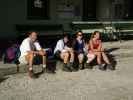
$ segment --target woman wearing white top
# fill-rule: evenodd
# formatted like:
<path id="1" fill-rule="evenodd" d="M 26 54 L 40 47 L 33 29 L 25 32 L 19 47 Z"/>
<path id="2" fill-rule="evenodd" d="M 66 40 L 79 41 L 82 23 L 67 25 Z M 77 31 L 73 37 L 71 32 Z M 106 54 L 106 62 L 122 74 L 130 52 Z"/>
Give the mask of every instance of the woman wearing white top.
<path id="1" fill-rule="evenodd" d="M 71 66 L 73 66 L 74 56 L 73 49 L 70 47 L 68 45 L 70 41 L 69 40 L 69 35 L 68 34 L 64 34 L 62 39 L 58 40 L 54 51 L 54 54 L 56 58 L 63 60 L 64 64 L 63 70 L 66 71 L 67 71 L 71 72 L 73 67 Z"/>

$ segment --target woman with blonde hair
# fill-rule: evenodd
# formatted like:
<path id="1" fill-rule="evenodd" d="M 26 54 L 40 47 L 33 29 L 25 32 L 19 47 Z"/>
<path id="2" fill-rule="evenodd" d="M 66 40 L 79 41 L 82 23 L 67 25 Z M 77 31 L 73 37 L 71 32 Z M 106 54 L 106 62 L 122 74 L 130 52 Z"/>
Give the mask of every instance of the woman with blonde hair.
<path id="1" fill-rule="evenodd" d="M 87 59 L 88 57 L 87 63 L 89 63 L 96 57 L 97 62 L 99 66 L 100 71 L 101 70 L 105 70 L 105 65 L 104 67 L 102 61 L 104 61 L 107 66 L 107 68 L 110 68 L 108 69 L 113 70 L 113 68 L 106 54 L 104 49 L 103 49 L 101 40 L 100 36 L 100 32 L 98 31 L 94 31 L 96 32 L 92 33 L 88 46 L 89 47 L 88 52 Z"/>

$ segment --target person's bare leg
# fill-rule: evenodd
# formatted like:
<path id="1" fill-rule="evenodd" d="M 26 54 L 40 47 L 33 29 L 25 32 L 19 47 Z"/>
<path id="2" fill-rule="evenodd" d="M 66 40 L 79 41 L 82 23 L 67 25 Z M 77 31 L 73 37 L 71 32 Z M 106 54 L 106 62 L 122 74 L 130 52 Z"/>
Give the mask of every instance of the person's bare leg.
<path id="1" fill-rule="evenodd" d="M 39 53 L 40 56 L 42 56 L 42 66 L 44 70 L 46 67 L 46 52 L 42 50 L 40 50 Z"/>
<path id="2" fill-rule="evenodd" d="M 42 56 L 42 73 L 46 72 L 46 56 Z"/>
<path id="3" fill-rule="evenodd" d="M 100 52 L 96 52 L 97 58 L 97 62 L 99 66 L 99 69 L 104 71 L 105 70 L 105 66 L 102 65 L 102 53 Z"/>
<path id="4" fill-rule="evenodd" d="M 42 56 L 42 64 L 45 65 L 46 65 L 46 56 Z"/>
<path id="5" fill-rule="evenodd" d="M 85 63 L 89 63 L 88 64 L 92 62 L 95 58 L 95 55 L 93 54 L 87 54 L 87 62 Z"/>
<path id="6" fill-rule="evenodd" d="M 110 62 L 107 56 L 104 52 L 102 52 L 102 56 L 104 61 L 108 64 L 110 64 Z"/>
<path id="7" fill-rule="evenodd" d="M 84 55 L 83 54 L 79 54 L 78 57 L 79 63 L 82 64 L 83 63 Z"/>
<path id="8" fill-rule="evenodd" d="M 26 58 L 29 65 L 29 76 L 32 77 L 33 75 L 33 64 L 34 54 L 31 53 L 27 55 Z"/>
<path id="9" fill-rule="evenodd" d="M 99 65 L 102 64 L 102 58 L 101 60 L 102 57 L 101 52 L 97 52 L 95 53 L 97 57 L 97 62 Z"/>
<path id="10" fill-rule="evenodd" d="M 67 52 L 61 54 L 61 60 L 62 58 L 64 62 L 63 69 L 64 71 L 71 72 L 72 71 L 68 65 L 69 57 L 69 53 Z"/>
<path id="11" fill-rule="evenodd" d="M 64 64 L 67 64 L 68 63 L 69 53 L 67 52 L 65 53 L 61 53 L 61 59 L 63 60 Z"/>
<path id="12" fill-rule="evenodd" d="M 33 67 L 33 60 L 34 56 L 35 55 L 31 54 L 29 56 L 29 67 Z"/>
<path id="13" fill-rule="evenodd" d="M 72 50 L 70 53 L 70 62 L 73 63 L 74 61 L 74 52 Z"/>
<path id="14" fill-rule="evenodd" d="M 85 69 L 83 67 L 83 63 L 84 55 L 83 54 L 79 54 L 78 56 L 79 62 L 79 69 Z"/>
<path id="15" fill-rule="evenodd" d="M 107 64 L 107 68 L 111 70 L 115 70 L 115 66 L 114 68 L 113 66 L 109 60 L 106 54 L 104 52 L 102 53 L 103 59 L 106 63 Z"/>
<path id="16" fill-rule="evenodd" d="M 26 58 L 30 68 L 28 69 L 32 68 L 33 64 L 34 54 L 31 53 L 27 55 Z"/>

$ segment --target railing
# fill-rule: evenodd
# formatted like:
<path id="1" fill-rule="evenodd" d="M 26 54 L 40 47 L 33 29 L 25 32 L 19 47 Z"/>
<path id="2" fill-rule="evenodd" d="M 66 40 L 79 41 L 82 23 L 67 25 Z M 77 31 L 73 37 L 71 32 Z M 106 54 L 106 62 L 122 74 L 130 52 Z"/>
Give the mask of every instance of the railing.
<path id="1" fill-rule="evenodd" d="M 133 33 L 133 21 L 95 21 L 91 22 L 81 21 L 76 21 L 72 22 L 72 29 L 76 31 L 76 30 L 80 30 L 84 33 L 93 33 L 95 31 L 100 31 L 102 33 L 107 33 L 110 37 L 111 38 L 118 38 L 119 40 L 121 39 L 121 35 L 124 34 Z M 116 37 L 114 33 L 117 33 L 118 34 L 117 37 Z"/>

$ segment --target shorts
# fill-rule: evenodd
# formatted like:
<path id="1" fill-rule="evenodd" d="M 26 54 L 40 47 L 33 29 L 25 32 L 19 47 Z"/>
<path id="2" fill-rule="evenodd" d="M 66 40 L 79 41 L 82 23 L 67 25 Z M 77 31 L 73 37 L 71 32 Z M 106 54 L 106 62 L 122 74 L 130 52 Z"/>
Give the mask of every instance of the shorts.
<path id="1" fill-rule="evenodd" d="M 42 57 L 38 55 L 36 56 L 35 56 L 33 60 L 33 64 L 37 65 L 42 64 Z M 23 65 L 24 63 L 24 65 L 29 63 L 28 62 L 25 56 L 23 56 L 19 58 L 20 65 L 21 63 Z"/>
<path id="2" fill-rule="evenodd" d="M 28 64 L 28 62 L 25 56 L 23 56 L 19 58 L 20 65 L 21 64 Z"/>

